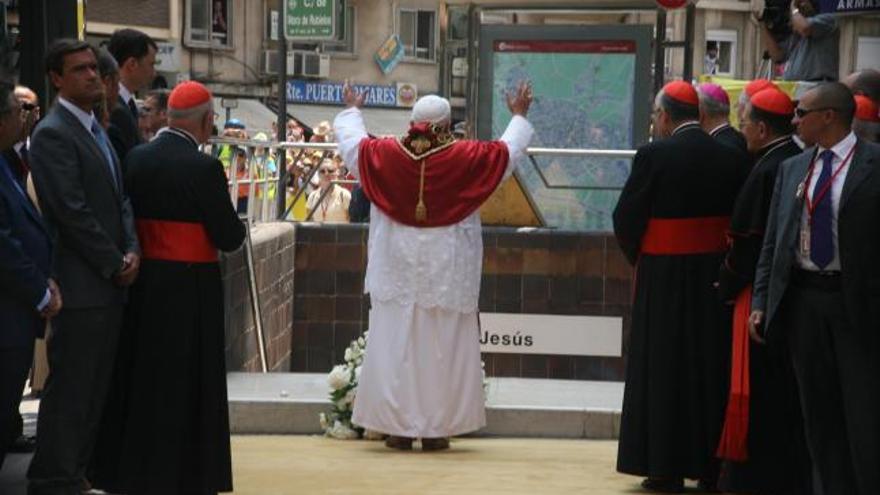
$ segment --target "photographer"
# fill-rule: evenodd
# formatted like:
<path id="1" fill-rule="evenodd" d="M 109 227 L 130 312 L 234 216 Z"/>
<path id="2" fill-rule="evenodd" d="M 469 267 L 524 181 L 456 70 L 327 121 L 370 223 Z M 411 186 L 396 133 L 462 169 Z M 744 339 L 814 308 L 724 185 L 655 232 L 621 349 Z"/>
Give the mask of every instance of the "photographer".
<path id="1" fill-rule="evenodd" d="M 838 79 L 838 56 L 839 28 L 832 14 L 818 14 L 818 0 L 794 0 L 790 18 L 784 19 L 785 12 L 778 12 L 780 2 L 768 2 L 760 19 L 762 38 L 773 61 L 777 63 L 786 63 L 783 79 L 793 81 L 834 81 Z M 790 33 L 784 34 L 787 26 L 790 26 Z"/>

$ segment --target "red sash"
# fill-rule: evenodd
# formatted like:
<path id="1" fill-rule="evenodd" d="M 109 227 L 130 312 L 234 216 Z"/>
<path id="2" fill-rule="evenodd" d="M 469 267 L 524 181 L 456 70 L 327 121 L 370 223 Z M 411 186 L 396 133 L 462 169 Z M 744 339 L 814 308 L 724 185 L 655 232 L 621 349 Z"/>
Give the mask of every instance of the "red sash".
<path id="1" fill-rule="evenodd" d="M 136 227 L 144 259 L 194 263 L 209 263 L 218 261 L 217 249 L 208 235 L 204 225 L 200 223 L 142 219 L 136 219 Z"/>
<path id="2" fill-rule="evenodd" d="M 727 247 L 726 231 L 729 227 L 730 217 L 669 218 L 651 218 L 642 239 L 641 248 L 641 253 L 649 255 L 680 255 L 718 253 L 726 251 Z"/>
<path id="3" fill-rule="evenodd" d="M 738 295 L 735 306 L 733 320 L 733 330 L 731 375 L 729 396 L 721 438 L 716 454 L 719 458 L 742 462 L 748 459 L 747 445 L 749 416 L 750 381 L 749 370 L 749 359 L 750 339 L 748 327 L 748 323 L 751 307 L 752 288 L 748 286 Z"/>

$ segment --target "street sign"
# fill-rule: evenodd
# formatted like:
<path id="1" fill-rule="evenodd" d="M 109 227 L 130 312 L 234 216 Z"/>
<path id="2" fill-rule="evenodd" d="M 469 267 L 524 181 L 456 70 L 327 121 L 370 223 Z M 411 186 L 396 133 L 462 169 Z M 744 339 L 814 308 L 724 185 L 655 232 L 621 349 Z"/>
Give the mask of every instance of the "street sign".
<path id="1" fill-rule="evenodd" d="M 336 39 L 337 0 L 285 0 L 284 6 L 285 10 L 285 35 L 287 40 L 296 41 L 327 41 Z"/>

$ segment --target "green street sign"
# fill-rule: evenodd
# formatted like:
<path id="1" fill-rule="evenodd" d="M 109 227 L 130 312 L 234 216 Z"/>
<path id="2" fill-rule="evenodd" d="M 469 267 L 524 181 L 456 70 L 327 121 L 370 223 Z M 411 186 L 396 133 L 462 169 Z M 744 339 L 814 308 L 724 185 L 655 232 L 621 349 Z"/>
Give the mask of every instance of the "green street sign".
<path id="1" fill-rule="evenodd" d="M 332 40 L 336 39 L 337 11 L 337 0 L 285 0 L 284 4 L 285 10 L 285 33 L 286 39 L 294 41 L 311 41 Z"/>

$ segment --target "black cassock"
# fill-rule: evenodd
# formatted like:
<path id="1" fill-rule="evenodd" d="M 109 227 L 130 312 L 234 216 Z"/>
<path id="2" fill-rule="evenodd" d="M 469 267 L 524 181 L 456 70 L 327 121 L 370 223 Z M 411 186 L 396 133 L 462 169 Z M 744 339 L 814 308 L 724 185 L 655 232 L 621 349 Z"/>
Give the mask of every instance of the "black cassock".
<path id="1" fill-rule="evenodd" d="M 232 482 L 224 343 L 224 296 L 217 250 L 230 251 L 240 248 L 246 232 L 231 203 L 221 162 L 199 151 L 195 139 L 180 130 L 168 129 L 148 143 L 133 149 L 126 158 L 126 186 L 135 214 L 143 255 L 138 279 L 131 289 L 124 333 L 121 340 L 115 380 L 93 464 L 93 483 L 98 487 L 128 494 L 201 494 L 232 491 Z"/>
<path id="2" fill-rule="evenodd" d="M 724 461 L 718 487 L 727 492 L 784 495 L 807 495 L 812 492 L 811 466 L 804 436 L 797 389 L 791 363 L 784 346 L 772 346 L 749 342 L 749 363 L 750 389 L 747 444 L 748 460 L 744 462 Z M 750 290 L 759 257 L 778 168 L 781 162 L 802 152 L 789 135 L 770 143 L 757 153 L 757 160 L 737 199 L 731 221 L 731 245 L 719 274 L 719 293 L 724 301 L 734 301 L 742 291 Z"/>
<path id="3" fill-rule="evenodd" d="M 738 150 L 745 155 L 748 156 L 747 144 L 744 135 L 736 129 L 730 125 L 724 125 L 718 129 L 714 130 L 711 135 L 715 140 L 721 143 L 734 148 Z"/>
<path id="4" fill-rule="evenodd" d="M 713 140 L 694 123 L 679 128 L 671 137 L 640 147 L 614 213 L 614 230 L 621 248 L 636 270 L 624 400 L 620 434 L 617 470 L 626 473 L 658 478 L 714 479 L 718 464 L 714 459 L 726 403 L 730 344 L 730 307 L 721 303 L 714 285 L 726 245 L 725 236 L 736 195 L 746 176 L 742 155 Z"/>

